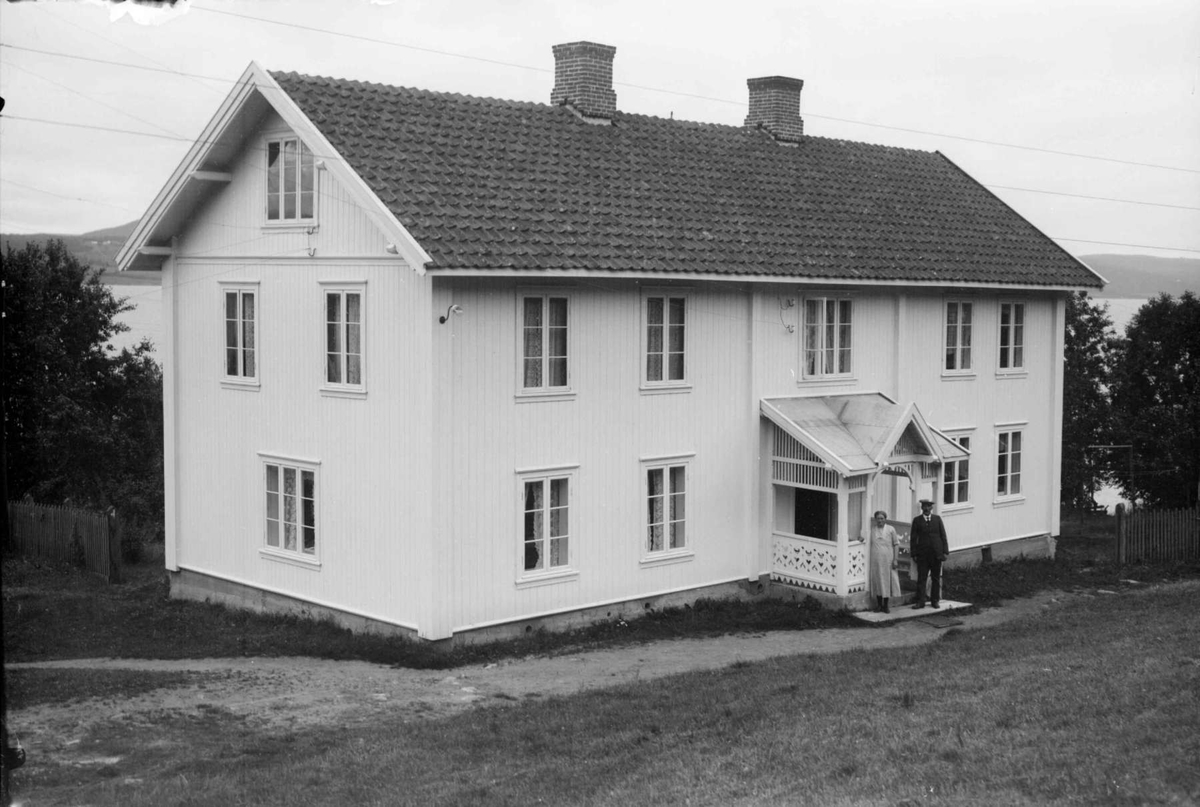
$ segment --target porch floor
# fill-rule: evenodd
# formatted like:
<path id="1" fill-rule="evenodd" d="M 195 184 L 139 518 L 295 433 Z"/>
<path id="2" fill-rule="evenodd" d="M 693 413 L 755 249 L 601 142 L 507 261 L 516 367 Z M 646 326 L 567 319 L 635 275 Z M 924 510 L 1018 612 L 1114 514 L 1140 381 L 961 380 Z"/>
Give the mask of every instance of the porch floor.
<path id="1" fill-rule="evenodd" d="M 927 604 L 924 608 L 914 609 L 911 602 L 890 606 L 890 613 L 882 613 L 871 611 L 859 611 L 851 612 L 853 616 L 861 620 L 875 624 L 879 624 L 928 618 L 933 616 L 946 617 L 956 610 L 969 607 L 970 603 L 941 599 L 938 609 L 934 609 Z"/>

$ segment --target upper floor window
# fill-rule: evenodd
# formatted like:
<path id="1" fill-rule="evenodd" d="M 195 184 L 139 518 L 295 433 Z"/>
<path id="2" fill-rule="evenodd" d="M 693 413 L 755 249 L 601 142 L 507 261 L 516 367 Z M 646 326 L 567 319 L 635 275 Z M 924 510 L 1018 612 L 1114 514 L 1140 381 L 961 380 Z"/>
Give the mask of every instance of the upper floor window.
<path id="1" fill-rule="evenodd" d="M 325 348 L 326 384 L 335 387 L 361 390 L 365 385 L 364 348 L 364 289 L 360 287 L 350 288 L 336 288 L 328 287 L 324 289 L 325 311 Z"/>
<path id="2" fill-rule="evenodd" d="M 304 559 L 315 560 L 317 553 L 317 471 L 311 464 L 297 461 L 269 458 L 264 460 L 265 478 L 265 545 L 267 549 L 297 556 Z"/>
<path id="3" fill-rule="evenodd" d="M 226 380 L 244 383 L 257 381 L 257 288 L 253 286 L 238 286 L 224 285 L 223 292 L 225 335 L 224 340 L 224 375 Z"/>
<path id="4" fill-rule="evenodd" d="M 1020 370 L 1024 368 L 1024 358 L 1023 351 L 1024 341 L 1025 303 L 1003 302 L 1000 306 L 998 368 L 1002 371 Z"/>
<path id="5" fill-rule="evenodd" d="M 571 475 L 541 475 L 531 474 L 522 478 L 524 515 L 523 520 L 522 551 L 524 573 L 529 574 L 565 569 L 570 564 L 570 491 Z"/>
<path id="6" fill-rule="evenodd" d="M 803 370 L 806 377 L 844 376 L 852 374 L 852 301 L 848 299 L 822 298 L 807 298 L 805 302 L 803 332 Z"/>
<path id="7" fill-rule="evenodd" d="M 315 217 L 316 191 L 315 161 L 312 152 L 297 137 L 267 141 L 267 220 L 273 222 L 311 221 Z"/>
<path id="8" fill-rule="evenodd" d="M 970 473 L 969 456 L 960 459 L 947 461 L 943 467 L 943 505 L 961 505 L 969 503 L 970 485 L 969 479 Z M 951 436 L 952 440 L 963 448 L 969 451 L 971 447 L 971 438 L 968 434 L 959 436 Z"/>
<path id="9" fill-rule="evenodd" d="M 569 387 L 568 364 L 568 319 L 569 309 L 567 296 L 546 295 L 521 295 L 522 337 L 522 389 L 527 392 L 565 390 Z"/>
<path id="10" fill-rule="evenodd" d="M 997 457 L 997 481 L 996 492 L 997 498 L 1020 495 L 1022 489 L 1021 476 L 1022 432 L 1018 430 L 998 432 Z"/>
<path id="11" fill-rule="evenodd" d="M 961 301 L 947 301 L 946 306 L 945 331 L 945 358 L 944 369 L 949 372 L 964 372 L 972 370 L 972 333 L 973 303 Z"/>
<path id="12" fill-rule="evenodd" d="M 645 297 L 645 382 L 650 385 L 680 383 L 685 380 L 686 313 L 687 301 L 686 296 L 652 295 Z"/>

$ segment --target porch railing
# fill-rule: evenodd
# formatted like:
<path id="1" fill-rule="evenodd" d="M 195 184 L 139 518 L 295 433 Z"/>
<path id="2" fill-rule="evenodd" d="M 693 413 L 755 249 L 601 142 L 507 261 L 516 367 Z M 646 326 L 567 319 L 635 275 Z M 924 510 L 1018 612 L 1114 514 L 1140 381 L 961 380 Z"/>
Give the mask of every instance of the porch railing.
<path id="1" fill-rule="evenodd" d="M 845 547 L 841 547 L 835 542 L 787 533 L 773 532 L 771 573 L 773 579 L 790 584 L 838 594 L 854 593 L 865 589 L 867 572 L 867 548 L 865 543 L 854 539 Z"/>

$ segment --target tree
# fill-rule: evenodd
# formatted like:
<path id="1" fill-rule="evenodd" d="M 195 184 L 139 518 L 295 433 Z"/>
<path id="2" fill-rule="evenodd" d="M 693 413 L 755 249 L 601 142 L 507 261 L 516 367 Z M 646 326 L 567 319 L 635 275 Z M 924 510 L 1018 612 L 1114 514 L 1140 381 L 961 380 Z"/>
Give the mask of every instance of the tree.
<path id="1" fill-rule="evenodd" d="M 1143 305 L 1131 320 L 1113 369 L 1113 406 L 1122 441 L 1134 445 L 1132 471 L 1117 466 L 1115 474 L 1127 498 L 1162 507 L 1183 507 L 1197 503 L 1200 478 L 1200 299 L 1190 290 L 1176 299 L 1165 293 Z"/>
<path id="2" fill-rule="evenodd" d="M 6 245 L 2 263 L 5 327 L 3 352 L 5 467 L 8 497 L 101 508 L 116 507 L 125 519 L 157 529 L 162 513 L 162 375 L 147 342 L 118 352 L 108 343 L 112 336 L 128 329 L 115 318 L 131 307 L 112 293 L 91 270 L 72 256 L 61 241 L 51 240 L 44 245 L 29 243 L 19 252 Z"/>
<path id="3" fill-rule="evenodd" d="M 1109 392 L 1113 358 L 1119 344 L 1106 304 L 1096 303 L 1084 291 L 1069 296 L 1066 307 L 1065 330 L 1061 490 L 1063 504 L 1078 509 L 1090 509 L 1093 504 L 1094 484 L 1110 479 L 1106 468 L 1107 456 L 1088 447 L 1112 443 L 1112 413 Z"/>

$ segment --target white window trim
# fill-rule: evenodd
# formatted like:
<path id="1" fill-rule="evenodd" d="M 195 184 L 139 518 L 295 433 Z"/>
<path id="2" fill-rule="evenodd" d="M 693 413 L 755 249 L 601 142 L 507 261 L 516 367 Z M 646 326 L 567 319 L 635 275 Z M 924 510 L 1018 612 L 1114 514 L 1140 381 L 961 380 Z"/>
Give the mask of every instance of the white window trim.
<path id="1" fill-rule="evenodd" d="M 799 294 L 799 371 L 797 375 L 798 383 L 804 386 L 835 385 L 855 382 L 858 364 L 856 359 L 855 336 L 858 320 L 854 310 L 857 300 L 856 295 L 846 292 L 824 294 Z M 850 303 L 851 311 L 851 340 L 850 355 L 851 371 L 847 373 L 820 373 L 809 375 L 806 371 L 806 356 L 807 338 L 806 317 L 807 303 L 812 300 L 827 301 L 831 299 L 839 302 L 846 301 Z M 821 327 L 823 337 L 825 325 Z"/>
<path id="2" fill-rule="evenodd" d="M 971 379 L 976 377 L 977 357 L 978 351 L 975 338 L 977 329 L 975 308 L 976 300 L 956 297 L 944 299 L 942 309 L 942 350 L 941 373 L 944 379 L 949 380 Z M 946 353 L 949 347 L 947 343 L 948 315 L 949 308 L 953 303 L 960 306 L 957 338 L 956 361 L 960 366 L 955 369 L 946 369 Z M 971 332 L 972 336 L 971 353 L 971 368 L 961 369 L 962 350 L 961 337 L 962 326 L 961 317 L 961 308 L 963 304 L 971 306 L 972 310 Z"/>
<path id="3" fill-rule="evenodd" d="M 260 197 L 262 204 L 262 229 L 274 231 L 301 231 L 315 234 L 319 230 L 321 187 L 320 176 L 323 172 L 321 162 L 316 153 L 295 133 L 285 128 L 265 133 L 262 143 L 262 185 Z M 281 143 L 288 140 L 296 140 L 313 155 L 313 215 L 309 218 L 269 219 L 268 199 L 269 149 L 271 144 L 277 142 Z M 299 211 L 299 196 L 297 202 Z"/>
<path id="4" fill-rule="evenodd" d="M 993 441 L 993 459 L 991 479 L 993 502 L 993 507 L 1002 507 L 1022 503 L 1027 498 L 1024 492 L 1026 488 L 1025 479 L 1027 472 L 1024 460 L 1028 421 L 1018 421 L 1015 422 L 996 423 Z M 1017 432 L 1021 434 L 1021 444 L 1022 467 L 1020 473 L 1021 477 L 1021 492 L 1015 493 L 999 494 L 996 489 L 999 476 L 998 469 L 999 453 L 999 440 L 1002 433 L 1012 433 Z M 1008 477 L 1011 478 L 1011 458 Z"/>
<path id="5" fill-rule="evenodd" d="M 261 388 L 262 360 L 261 333 L 261 310 L 262 296 L 260 292 L 260 280 L 240 280 L 238 281 L 218 281 L 220 296 L 221 325 L 219 337 L 220 341 L 220 369 L 219 377 L 222 388 L 248 391 L 257 391 Z M 227 292 L 243 292 L 249 291 L 254 293 L 255 376 L 251 377 L 227 375 L 226 366 L 226 337 L 225 328 L 226 316 L 225 312 L 226 296 Z"/>
<path id="6" fill-rule="evenodd" d="M 639 564 L 642 569 L 690 561 L 695 558 L 695 533 L 693 527 L 694 500 L 692 494 L 695 488 L 693 464 L 695 451 L 666 455 L 644 456 L 639 458 L 640 492 L 639 509 L 640 513 L 638 538 L 639 544 Z M 685 547 L 672 549 L 668 548 L 653 552 L 648 549 L 648 512 L 647 507 L 649 496 L 648 471 L 656 469 L 664 469 L 664 481 L 669 480 L 669 467 L 684 466 L 685 524 Z M 669 503 L 664 500 L 664 518 L 667 518 Z M 664 533 L 664 548 L 669 542 L 669 538 Z"/>
<path id="7" fill-rule="evenodd" d="M 973 462 L 977 457 L 977 449 L 974 426 L 950 430 L 941 430 L 944 435 L 955 442 L 964 437 L 970 440 L 969 450 L 973 452 L 965 459 L 970 462 L 967 481 L 968 487 L 968 497 L 965 501 L 947 505 L 944 501 L 945 469 L 944 463 L 939 484 L 939 513 L 946 514 L 951 514 L 969 511 L 974 509 L 974 496 L 977 486 L 976 473 L 978 469 L 978 462 Z M 952 460 L 953 463 L 961 460 Z"/>
<path id="8" fill-rule="evenodd" d="M 1029 307 L 1026 300 L 1000 299 L 996 307 L 997 318 L 996 335 L 997 339 L 994 357 L 996 362 L 996 376 L 1002 378 L 1016 378 L 1028 376 L 1027 359 L 1028 346 L 1025 340 L 1025 336 L 1028 330 L 1028 321 Z M 1002 322 L 1002 310 L 1004 305 L 1021 305 L 1023 310 L 1021 343 L 1022 353 L 1022 362 L 1020 366 L 1000 367 L 1001 346 L 1001 335 L 1005 327 Z M 1007 350 L 1011 359 L 1014 345 L 1010 344 Z M 1011 322 L 1009 326 L 1011 330 L 1014 326 Z"/>
<path id="9" fill-rule="evenodd" d="M 320 316 L 322 325 L 320 333 L 321 347 L 320 357 L 321 377 L 320 392 L 324 397 L 364 398 L 367 396 L 368 361 L 369 341 L 368 336 L 369 316 L 368 307 L 367 280 L 354 280 L 352 281 L 319 281 L 321 292 Z M 327 296 L 331 293 L 343 294 L 343 301 L 345 293 L 358 293 L 360 297 L 360 320 L 359 324 L 361 357 L 360 373 L 361 383 L 355 384 L 332 382 L 328 381 L 328 371 Z M 345 378 L 346 367 L 343 361 L 342 371 Z M 345 342 L 344 329 L 342 337 Z"/>
<path id="10" fill-rule="evenodd" d="M 578 491 L 577 482 L 579 465 L 577 463 L 516 469 L 516 499 L 514 534 L 517 538 L 515 558 L 515 587 L 521 589 L 549 585 L 578 579 L 580 573 L 576 564 L 579 536 L 577 529 L 581 523 L 577 505 Z M 540 570 L 525 570 L 525 486 L 527 482 L 567 478 L 568 502 L 568 561 L 566 565 Z M 548 531 L 549 518 L 544 522 Z M 550 507 L 547 499 L 544 507 Z"/>
<path id="11" fill-rule="evenodd" d="M 516 388 L 515 398 L 518 402 L 559 401 L 572 400 L 577 396 L 573 385 L 576 359 L 574 353 L 575 307 L 573 294 L 567 289 L 548 287 L 518 288 L 515 296 Z M 524 387 L 524 300 L 530 297 L 542 297 L 545 308 L 544 312 L 548 318 L 549 309 L 548 300 L 552 297 L 565 298 L 567 306 L 567 344 L 566 348 L 567 370 L 566 387 Z M 545 333 L 549 319 L 543 322 L 543 351 L 547 350 L 548 342 Z M 543 381 L 547 375 L 546 357 L 543 353 Z"/>
<path id="12" fill-rule="evenodd" d="M 640 344 L 639 389 L 644 393 L 689 392 L 693 387 L 689 379 L 691 360 L 690 349 L 692 342 L 690 333 L 692 317 L 690 290 L 677 288 L 652 288 L 643 289 L 641 300 L 640 325 Z M 663 375 L 667 376 L 669 369 L 669 355 L 667 351 L 669 344 L 669 302 L 671 298 L 682 298 L 684 307 L 684 343 L 683 356 L 684 370 L 682 379 L 665 379 L 657 381 L 647 379 L 647 369 L 649 344 L 648 329 L 649 302 L 651 298 L 662 298 L 664 302 L 663 345 Z"/>
<path id="13" fill-rule="evenodd" d="M 259 451 L 259 483 L 256 488 L 259 504 L 257 509 L 259 522 L 259 556 L 264 559 L 319 571 L 322 566 L 322 548 L 327 538 L 322 523 L 323 508 L 321 499 L 323 491 L 320 473 L 321 461 L 273 452 Z M 313 555 L 306 555 L 300 550 L 293 551 L 269 546 L 267 537 L 266 471 L 267 465 L 284 465 L 313 473 L 315 490 L 314 509 L 315 546 Z M 302 546 L 303 534 L 298 536 L 298 544 Z"/>

